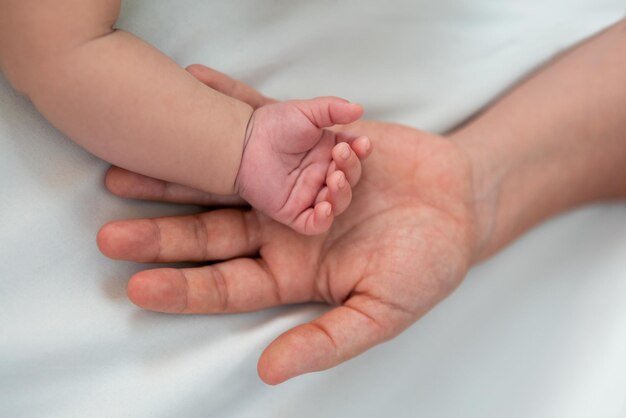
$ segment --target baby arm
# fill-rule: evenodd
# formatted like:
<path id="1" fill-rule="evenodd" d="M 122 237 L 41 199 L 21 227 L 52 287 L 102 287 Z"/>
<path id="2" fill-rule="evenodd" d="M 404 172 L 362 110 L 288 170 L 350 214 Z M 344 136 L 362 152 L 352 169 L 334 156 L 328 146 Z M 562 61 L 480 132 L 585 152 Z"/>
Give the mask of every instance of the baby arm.
<path id="1" fill-rule="evenodd" d="M 111 28 L 119 12 L 120 0 L 0 0 L 0 64 L 9 81 L 29 98 L 48 120 L 77 143 L 94 154 L 112 163 L 143 174 L 176 182 L 207 191 L 224 194 L 231 193 L 241 157 L 245 128 L 252 112 L 248 105 L 223 95 L 203 85 L 161 52 L 129 33 Z"/>

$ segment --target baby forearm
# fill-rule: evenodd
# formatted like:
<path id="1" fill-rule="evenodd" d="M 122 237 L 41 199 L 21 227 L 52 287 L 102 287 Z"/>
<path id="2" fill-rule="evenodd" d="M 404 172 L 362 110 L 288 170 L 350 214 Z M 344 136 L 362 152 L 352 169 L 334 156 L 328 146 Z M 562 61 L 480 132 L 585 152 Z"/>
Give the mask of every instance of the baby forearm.
<path id="1" fill-rule="evenodd" d="M 581 204 L 595 200 L 626 197 L 626 88 L 626 21 L 622 21 L 608 30 L 570 51 L 527 80 L 469 124 L 451 136 L 468 151 L 474 163 L 478 211 L 481 218 L 484 246 L 481 257 L 488 256 L 535 224 L 555 214 Z"/>
<path id="2" fill-rule="evenodd" d="M 85 34 L 70 34 L 64 38 L 31 51 L 31 60 L 19 63 L 20 68 L 12 67 L 11 58 L 3 59 L 3 66 L 17 73 L 30 66 L 29 75 L 20 76 L 16 84 L 32 101 L 41 113 L 60 130 L 86 149 L 109 162 L 139 173 L 183 184 L 215 193 L 232 193 L 235 179 L 241 158 L 245 130 L 252 111 L 249 106 L 210 89 L 199 82 L 166 56 L 143 41 L 124 31 L 110 31 L 88 39 L 80 39 Z"/>
<path id="3" fill-rule="evenodd" d="M 30 93 L 30 97 L 41 112 L 64 133 L 94 154 L 116 165 L 147 175 L 172 181 L 215 193 L 232 193 L 234 182 L 241 157 L 246 125 L 252 111 L 249 106 L 207 88 L 160 52 L 128 33 L 117 31 L 104 37 L 93 40 L 66 53 L 61 59 L 50 63 L 50 68 L 43 69 L 42 76 L 48 78 Z"/>

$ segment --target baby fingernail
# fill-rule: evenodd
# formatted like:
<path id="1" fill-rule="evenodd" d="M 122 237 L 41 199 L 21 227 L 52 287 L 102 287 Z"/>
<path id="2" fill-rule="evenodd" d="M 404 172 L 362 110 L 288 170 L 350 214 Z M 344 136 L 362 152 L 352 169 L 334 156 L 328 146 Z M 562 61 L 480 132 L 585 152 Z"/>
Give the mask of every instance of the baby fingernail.
<path id="1" fill-rule="evenodd" d="M 341 190 L 342 189 L 345 187 L 346 183 L 346 179 L 345 175 L 341 174 L 341 175 L 338 181 L 338 186 Z"/>
<path id="2" fill-rule="evenodd" d="M 350 149 L 348 145 L 346 144 L 344 144 L 340 152 L 340 155 L 342 159 L 347 160 L 350 156 Z"/>

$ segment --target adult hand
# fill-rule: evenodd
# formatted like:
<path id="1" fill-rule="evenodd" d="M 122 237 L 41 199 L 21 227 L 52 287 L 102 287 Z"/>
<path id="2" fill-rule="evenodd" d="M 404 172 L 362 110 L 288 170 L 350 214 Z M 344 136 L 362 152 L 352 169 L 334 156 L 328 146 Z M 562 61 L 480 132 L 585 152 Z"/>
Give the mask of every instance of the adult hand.
<path id="1" fill-rule="evenodd" d="M 110 258 L 147 262 L 220 261 L 215 264 L 194 268 L 162 268 L 143 271 L 133 276 L 128 285 L 128 295 L 135 304 L 146 309 L 171 313 L 231 313 L 257 310 L 277 305 L 310 302 L 325 302 L 335 307 L 312 322 L 298 326 L 279 336 L 262 354 L 258 364 L 259 375 L 267 383 L 276 384 L 298 375 L 333 367 L 400 333 L 450 293 L 461 281 L 478 252 L 478 231 L 472 184 L 471 166 L 465 153 L 449 140 L 404 126 L 372 122 L 360 122 L 343 129 L 371 137 L 374 153 L 364 164 L 363 177 L 355 190 L 351 206 L 336 219 L 330 231 L 320 236 L 303 236 L 251 209 L 220 209 L 195 215 L 113 222 L 104 226 L 97 237 L 100 250 Z M 202 204 L 214 203 L 213 197 L 196 191 L 145 177 L 113 167 L 106 176 L 107 187 L 115 194 L 125 197 Z M 203 66 L 191 66 L 188 71 L 208 85 L 254 106 L 261 106 L 269 100 L 247 86 Z M 234 203 L 229 197 L 221 202 Z"/>

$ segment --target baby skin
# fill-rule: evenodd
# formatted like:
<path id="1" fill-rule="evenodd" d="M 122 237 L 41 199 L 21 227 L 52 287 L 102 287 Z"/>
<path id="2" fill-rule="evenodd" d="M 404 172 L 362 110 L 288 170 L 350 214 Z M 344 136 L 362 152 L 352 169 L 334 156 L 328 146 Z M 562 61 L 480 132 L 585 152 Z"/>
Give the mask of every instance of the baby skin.
<path id="1" fill-rule="evenodd" d="M 361 117 L 362 107 L 338 98 L 326 97 L 309 100 L 291 101 L 267 105 L 256 110 L 249 121 L 244 144 L 243 156 L 235 184 L 235 191 L 253 206 L 279 222 L 289 225 L 296 231 L 306 234 L 318 234 L 327 230 L 332 222 L 332 217 L 345 211 L 351 199 L 351 185 L 355 184 L 360 176 L 361 167 L 358 155 L 364 158 L 369 152 L 370 145 L 368 137 L 352 137 L 338 134 L 325 128 L 338 124 L 349 124 Z"/>
<path id="2" fill-rule="evenodd" d="M 361 175 L 361 162 L 372 150 L 367 137 L 339 135 L 328 129 L 334 125 L 352 123 L 362 116 L 362 107 L 342 99 L 329 97 L 273 103 L 255 110 L 250 105 L 209 88 L 160 51 L 130 33 L 114 28 L 120 9 L 120 0 L 0 0 L 0 68 L 10 83 L 30 99 L 39 111 L 55 126 L 83 148 L 114 165 L 148 176 L 183 185 L 217 195 L 238 195 L 261 212 L 303 234 L 320 234 L 329 229 L 335 217 L 347 209 L 352 197 L 352 190 Z"/>

